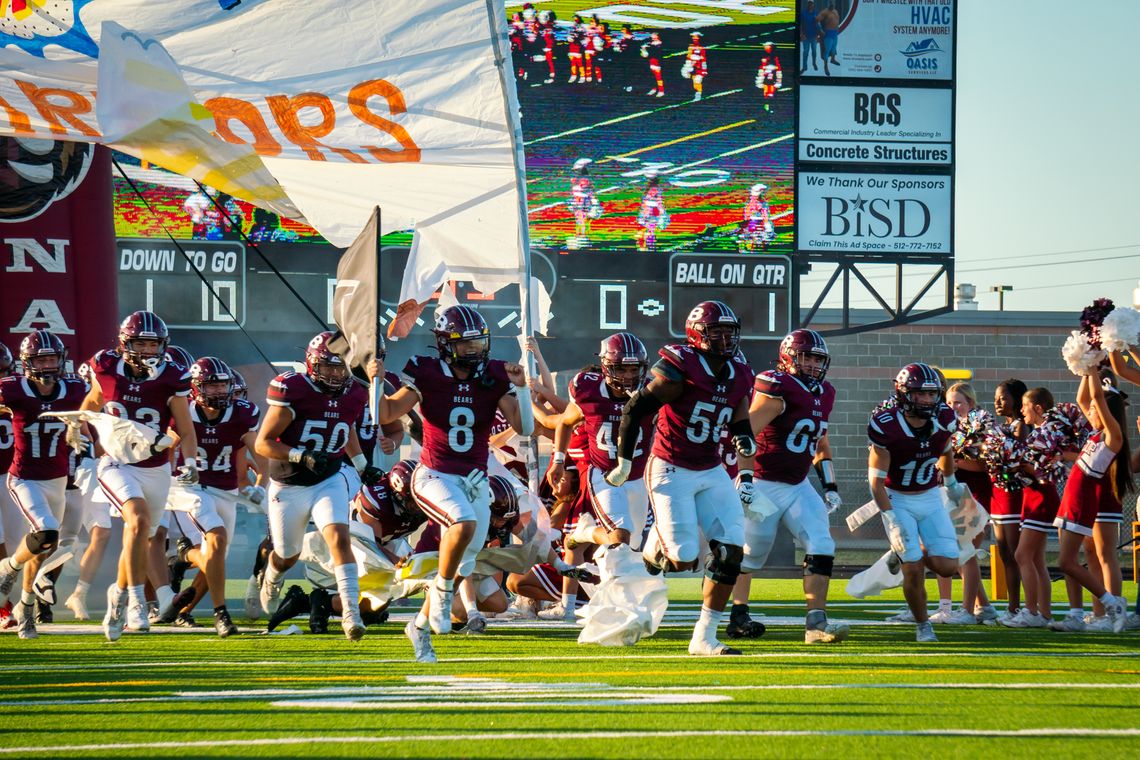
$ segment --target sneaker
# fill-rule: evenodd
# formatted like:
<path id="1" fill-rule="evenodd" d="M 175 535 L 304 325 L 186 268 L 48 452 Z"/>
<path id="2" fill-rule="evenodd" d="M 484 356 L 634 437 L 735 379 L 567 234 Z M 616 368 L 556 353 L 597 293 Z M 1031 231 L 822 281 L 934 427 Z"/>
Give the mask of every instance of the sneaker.
<path id="1" fill-rule="evenodd" d="M 467 620 L 465 629 L 467 634 L 478 635 L 485 632 L 487 624 L 487 620 L 485 616 L 478 611 L 469 615 Z"/>
<path id="2" fill-rule="evenodd" d="M 330 594 L 322 588 L 315 587 L 308 596 L 309 627 L 312 634 L 323 634 L 328 633 L 328 623 L 333 611 Z"/>
<path id="3" fill-rule="evenodd" d="M 349 641 L 360 641 L 364 636 L 366 629 L 359 612 L 360 611 L 349 611 L 342 615 L 341 625 L 346 637 Z"/>
<path id="4" fill-rule="evenodd" d="M 576 622 L 575 611 L 573 607 L 567 609 L 559 602 L 548 608 L 537 613 L 538 619 L 570 622 Z"/>
<path id="5" fill-rule="evenodd" d="M 887 618 L 885 622 L 900 623 L 915 623 L 915 619 L 912 611 L 908 608 L 896 614 Z"/>
<path id="6" fill-rule="evenodd" d="M 41 599 L 37 599 L 35 606 L 35 613 L 36 623 L 41 624 L 52 624 L 54 621 L 54 614 L 51 604 L 46 603 Z"/>
<path id="7" fill-rule="evenodd" d="M 934 643 L 939 641 L 933 629 L 933 625 L 928 621 L 916 625 L 916 642 L 921 643 Z"/>
<path id="8" fill-rule="evenodd" d="M 1092 617 L 1091 621 L 1087 616 L 1085 619 L 1085 630 L 1089 632 L 1111 632 L 1113 629 L 1113 621 L 1105 615 L 1100 617 Z"/>
<path id="9" fill-rule="evenodd" d="M 173 622 L 174 627 L 185 628 L 190 628 L 194 629 L 203 627 L 189 613 L 180 612 L 176 616 Z"/>
<path id="10" fill-rule="evenodd" d="M 90 616 L 85 603 L 85 599 L 76 593 L 72 593 L 65 602 L 65 606 L 73 613 L 75 620 L 80 621 L 88 620 Z"/>
<path id="11" fill-rule="evenodd" d="M 1052 622 L 1052 618 L 1048 618 L 1040 613 L 1035 614 L 1028 614 L 1025 619 L 1027 628 L 1047 628 L 1049 623 Z"/>
<path id="12" fill-rule="evenodd" d="M 428 617 L 431 631 L 439 635 L 445 635 L 451 632 L 452 622 L 450 616 L 454 591 L 441 589 L 434 580 L 426 591 L 430 596 L 431 602 Z"/>
<path id="13" fill-rule="evenodd" d="M 985 624 L 996 622 L 998 614 L 995 608 L 991 605 L 986 605 L 976 612 L 976 623 Z"/>
<path id="14" fill-rule="evenodd" d="M 1026 608 L 1022 608 L 1015 614 L 1007 616 L 999 617 L 998 623 L 1004 627 L 1015 628 L 1020 628 L 1029 627 L 1027 624 L 1027 618 L 1033 617 Z"/>
<path id="15" fill-rule="evenodd" d="M 1125 598 L 1121 596 L 1115 596 L 1113 601 L 1105 605 L 1106 615 L 1112 622 L 1112 628 L 1113 632 L 1118 634 L 1123 632 L 1127 621 L 1127 602 Z"/>
<path id="16" fill-rule="evenodd" d="M 691 641 L 688 648 L 688 654 L 698 656 L 729 656 L 742 655 L 742 651 L 728 646 L 718 641 L 710 643 L 703 639 Z"/>
<path id="17" fill-rule="evenodd" d="M 593 543 L 593 531 L 597 526 L 592 516 L 588 514 L 583 514 L 579 518 L 572 533 L 567 536 L 564 541 L 565 549 L 572 550 L 580 545 Z"/>
<path id="18" fill-rule="evenodd" d="M 171 603 L 164 613 L 159 615 L 155 622 L 162 624 L 168 624 L 173 623 L 178 616 L 180 611 L 194 600 L 196 594 L 192 587 L 188 587 L 177 592 L 172 599 Z"/>
<path id="19" fill-rule="evenodd" d="M 1060 632 L 1084 632 L 1086 627 L 1082 616 L 1072 615 L 1063 618 L 1051 620 L 1048 626 L 1049 630 Z"/>
<path id="20" fill-rule="evenodd" d="M 850 627 L 847 623 L 832 623 L 828 622 L 823 628 L 809 628 L 805 629 L 805 644 L 822 643 L 836 643 L 844 641 L 849 637 Z"/>
<path id="21" fill-rule="evenodd" d="M 283 622 L 296 616 L 309 613 L 311 609 L 310 597 L 299 585 L 291 585 L 287 591 L 276 612 L 271 615 L 268 622 L 267 631 L 272 632 Z"/>
<path id="22" fill-rule="evenodd" d="M 406 636 L 412 643 L 414 650 L 416 661 L 422 663 L 437 663 L 437 658 L 431 640 L 431 635 L 429 630 L 417 628 L 413 620 L 407 623 L 404 630 Z"/>
<path id="23" fill-rule="evenodd" d="M 222 609 L 214 612 L 214 626 L 217 633 L 220 638 L 225 638 L 238 633 L 238 630 L 233 623 L 227 610 Z"/>
<path id="24" fill-rule="evenodd" d="M 123 632 L 125 623 L 126 592 L 118 589 L 114 582 L 108 587 L 107 596 L 107 610 L 103 620 L 103 626 L 105 637 L 112 642 L 119 640 Z"/>
<path id="25" fill-rule="evenodd" d="M 267 577 L 263 577 L 259 594 L 259 600 L 262 608 L 266 614 L 270 615 L 277 610 L 280 595 L 284 582 L 283 577 L 279 576 L 277 581 L 271 583 Z"/>
<path id="26" fill-rule="evenodd" d="M 264 614 L 259 597 L 260 593 L 261 575 L 253 575 L 248 579 L 246 591 L 244 597 L 244 603 L 246 616 L 251 620 L 257 620 Z"/>
<path id="27" fill-rule="evenodd" d="M 1140 630 L 1140 613 L 1134 612 L 1126 617 L 1125 630 Z"/>
<path id="28" fill-rule="evenodd" d="M 1021 613 L 1020 609 L 1011 611 L 1008 608 L 1003 610 L 991 621 L 986 622 L 987 625 L 1002 625 L 1004 621 L 1015 617 Z"/>
<path id="29" fill-rule="evenodd" d="M 975 625 L 979 623 L 979 617 L 970 613 L 965 608 L 958 608 L 945 618 L 944 624 L 951 625 Z"/>
<path id="30" fill-rule="evenodd" d="M 38 638 L 38 634 L 36 628 L 36 610 L 34 605 L 30 604 L 22 604 L 18 629 L 18 635 L 20 639 L 31 639 Z"/>
<path id="31" fill-rule="evenodd" d="M 933 624 L 945 624 L 951 615 L 953 611 L 944 609 L 940 607 L 939 610 L 929 616 L 929 621 Z"/>
<path id="32" fill-rule="evenodd" d="M 147 633 L 150 629 L 150 619 L 146 605 L 136 603 L 134 604 L 128 603 L 125 619 L 127 628 L 139 633 Z M 157 615 L 157 608 L 155 611 Z"/>

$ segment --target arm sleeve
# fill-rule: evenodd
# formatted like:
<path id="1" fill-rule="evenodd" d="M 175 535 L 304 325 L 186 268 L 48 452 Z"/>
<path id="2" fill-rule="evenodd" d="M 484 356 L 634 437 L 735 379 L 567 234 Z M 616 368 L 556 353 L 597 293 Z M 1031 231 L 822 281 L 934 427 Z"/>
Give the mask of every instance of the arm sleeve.
<path id="1" fill-rule="evenodd" d="M 644 417 L 653 415 L 663 406 L 662 402 L 651 393 L 643 390 L 634 393 L 623 409 L 622 416 L 618 431 L 618 457 L 632 461 L 636 448 L 641 421 Z"/>

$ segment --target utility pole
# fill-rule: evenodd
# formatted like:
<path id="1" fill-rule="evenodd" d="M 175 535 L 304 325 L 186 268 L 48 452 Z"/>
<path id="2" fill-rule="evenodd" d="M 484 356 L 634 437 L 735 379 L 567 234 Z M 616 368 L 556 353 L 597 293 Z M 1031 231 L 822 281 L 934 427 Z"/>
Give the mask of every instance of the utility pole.
<path id="1" fill-rule="evenodd" d="M 999 311 L 1004 311 L 1004 294 L 1015 289 L 1010 285 L 996 285 L 990 287 L 990 291 L 998 293 L 999 301 Z"/>

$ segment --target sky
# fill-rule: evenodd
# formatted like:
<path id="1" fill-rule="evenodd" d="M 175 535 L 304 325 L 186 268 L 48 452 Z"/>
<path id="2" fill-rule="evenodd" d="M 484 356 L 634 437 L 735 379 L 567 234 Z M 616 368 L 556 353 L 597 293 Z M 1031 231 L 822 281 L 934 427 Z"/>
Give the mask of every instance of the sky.
<path id="1" fill-rule="evenodd" d="M 1006 310 L 1045 311 L 1078 311 L 1098 296 L 1131 306 L 1140 275 L 1140 85 L 1137 76 L 1139 52 L 1129 35 L 1139 3 L 1135 0 L 1104 0 L 1088 6 L 1068 0 L 1039 0 L 1033 3 L 986 0 L 960 0 L 958 15 L 956 105 L 956 281 L 976 284 L 980 309 L 997 309 L 998 297 L 988 289 L 998 284 L 1014 286 L 1004 299 Z M 853 296 L 853 306 L 872 306 L 868 297 Z"/>

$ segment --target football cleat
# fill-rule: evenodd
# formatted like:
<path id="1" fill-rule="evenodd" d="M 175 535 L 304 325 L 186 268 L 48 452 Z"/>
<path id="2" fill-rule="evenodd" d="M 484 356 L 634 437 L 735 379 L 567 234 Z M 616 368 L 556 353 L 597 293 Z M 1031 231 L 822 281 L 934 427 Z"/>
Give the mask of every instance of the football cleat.
<path id="1" fill-rule="evenodd" d="M 113 583 L 108 587 L 107 596 L 107 610 L 103 620 L 103 626 L 105 637 L 112 642 L 119 640 L 123 632 L 125 623 L 126 592 L 118 590 L 117 584 Z"/>
<path id="2" fill-rule="evenodd" d="M 72 593 L 65 602 L 65 606 L 74 614 L 75 620 L 80 621 L 84 621 L 90 618 L 89 612 L 86 606 L 85 599 L 76 593 Z"/>
<path id="3" fill-rule="evenodd" d="M 310 602 L 310 595 L 305 593 L 299 585 L 291 585 L 287 591 L 276 612 L 270 616 L 267 627 L 267 631 L 272 632 L 283 622 L 296 616 L 309 613 L 311 609 Z"/>
<path id="4" fill-rule="evenodd" d="M 415 658 L 417 662 L 430 664 L 438 661 L 431 640 L 430 631 L 425 629 L 420 629 L 415 626 L 414 620 L 408 622 L 405 628 L 405 635 L 411 642 L 414 648 Z"/>
<path id="5" fill-rule="evenodd" d="M 223 609 L 214 612 L 214 627 L 219 637 L 225 638 L 238 633 L 238 629 L 233 623 L 227 610 Z"/>
<path id="6" fill-rule="evenodd" d="M 161 615 L 159 603 L 156 601 L 151 600 L 146 602 L 145 608 L 147 621 L 151 623 L 155 623 L 160 619 Z"/>
<path id="7" fill-rule="evenodd" d="M 809 628 L 805 629 L 805 636 L 804 640 L 806 644 L 821 643 L 836 643 L 844 641 L 848 638 L 850 631 L 849 625 L 845 623 L 826 623 L 823 628 Z"/>
<path id="8" fill-rule="evenodd" d="M 745 638 L 761 638 L 766 632 L 766 626 L 762 623 L 751 618 L 746 604 L 735 604 L 731 606 L 730 618 L 726 630 L 726 636 L 736 639 Z"/>
<path id="9" fill-rule="evenodd" d="M 579 518 L 572 533 L 567 536 L 564 541 L 565 549 L 572 550 L 584 544 L 593 544 L 593 532 L 597 525 L 591 515 L 587 514 L 583 514 Z"/>
<path id="10" fill-rule="evenodd" d="M 267 575 L 263 577 L 260 589 L 259 596 L 260 603 L 262 608 L 266 614 L 271 614 L 276 611 L 279 604 L 279 598 L 284 582 L 283 578 L 279 577 L 277 581 L 273 582 L 269 581 Z"/>
<path id="11" fill-rule="evenodd" d="M 257 574 L 250 577 L 247 583 L 247 587 L 244 599 L 246 616 L 251 620 L 258 620 L 264 613 L 259 597 L 260 593 L 261 575 Z"/>
<path id="12" fill-rule="evenodd" d="M 342 615 L 342 628 L 347 639 L 351 641 L 360 641 L 364 636 L 366 629 L 365 625 L 358 611 L 351 611 Z"/>
<path id="13" fill-rule="evenodd" d="M 742 651 L 728 646 L 718 641 L 711 643 L 702 639 L 691 641 L 688 648 L 688 654 L 698 656 L 727 656 L 742 655 Z"/>
<path id="14" fill-rule="evenodd" d="M 21 639 L 33 639 L 38 637 L 38 633 L 36 629 L 36 610 L 33 604 L 21 604 L 20 619 L 18 630 L 18 637 Z"/>
<path id="15" fill-rule="evenodd" d="M 173 624 L 175 627 L 184 628 L 203 628 L 189 613 L 179 613 L 174 619 Z"/>
<path id="16" fill-rule="evenodd" d="M 148 612 L 148 606 L 140 603 L 128 603 L 125 619 L 127 628 L 138 633 L 147 633 L 150 629 L 150 620 Z M 157 609 L 154 614 L 157 616 Z"/>
<path id="17" fill-rule="evenodd" d="M 193 601 L 196 595 L 192 587 L 189 587 L 180 591 L 173 597 L 170 605 L 163 614 L 159 615 L 155 622 L 162 624 L 169 624 L 174 622 L 182 609 Z"/>
<path id="18" fill-rule="evenodd" d="M 0 598 L 6 598 L 14 586 L 19 571 L 14 569 L 0 575 Z M 9 566 L 6 561 L 3 566 Z"/>
<path id="19" fill-rule="evenodd" d="M 538 601 L 532 598 L 523 596 L 516 596 L 510 606 L 503 612 L 498 614 L 496 617 L 504 619 L 515 619 L 532 620 L 537 618 L 538 608 Z"/>
<path id="20" fill-rule="evenodd" d="M 659 541 L 651 541 L 647 540 L 642 552 L 642 558 L 646 571 L 651 575 L 655 576 L 659 575 L 663 572 L 665 560 L 664 552 Z"/>
<path id="21" fill-rule="evenodd" d="M 467 634 L 478 635 L 485 632 L 487 625 L 487 619 L 481 612 L 472 612 L 468 617 L 465 629 Z"/>
<path id="22" fill-rule="evenodd" d="M 333 611 L 331 601 L 331 596 L 326 590 L 315 587 L 309 595 L 309 627 L 312 634 L 323 634 L 328 633 L 328 623 Z"/>
<path id="23" fill-rule="evenodd" d="M 571 622 L 576 622 L 575 612 L 573 607 L 565 608 L 561 602 L 559 602 L 548 608 L 537 613 L 538 619 Z"/>
<path id="24" fill-rule="evenodd" d="M 51 605 L 44 602 L 38 598 L 35 605 L 35 618 L 37 623 L 42 624 L 52 624 L 54 621 L 54 614 Z"/>
<path id="25" fill-rule="evenodd" d="M 916 624 L 916 642 L 923 643 L 931 643 L 938 642 L 938 639 L 934 632 L 932 624 L 928 621 Z"/>
<path id="26" fill-rule="evenodd" d="M 453 590 L 440 589 L 434 581 L 425 592 L 430 595 L 431 602 L 428 617 L 431 631 L 439 635 L 444 635 L 451 632 L 452 624 L 450 613 L 452 608 Z"/>

